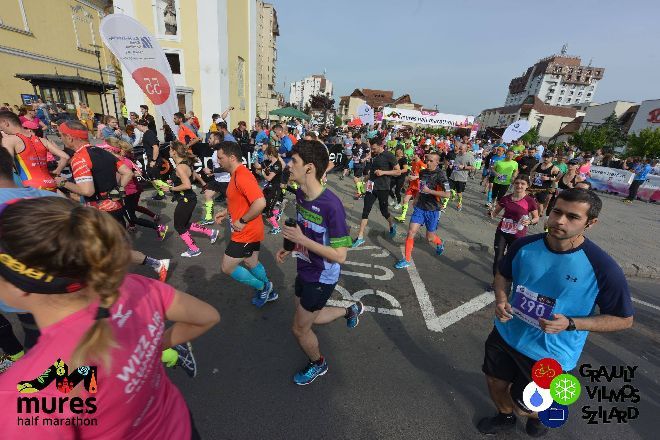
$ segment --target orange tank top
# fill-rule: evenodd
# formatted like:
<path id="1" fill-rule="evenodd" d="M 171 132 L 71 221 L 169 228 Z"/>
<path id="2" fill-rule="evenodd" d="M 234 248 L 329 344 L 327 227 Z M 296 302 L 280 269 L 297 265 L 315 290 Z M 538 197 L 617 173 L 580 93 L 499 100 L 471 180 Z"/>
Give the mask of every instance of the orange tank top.
<path id="1" fill-rule="evenodd" d="M 35 135 L 27 137 L 17 132 L 17 136 L 23 141 L 25 147 L 22 152 L 15 154 L 15 166 L 23 185 L 39 189 L 54 190 L 58 187 L 48 168 L 47 162 L 48 151 L 39 138 Z"/>

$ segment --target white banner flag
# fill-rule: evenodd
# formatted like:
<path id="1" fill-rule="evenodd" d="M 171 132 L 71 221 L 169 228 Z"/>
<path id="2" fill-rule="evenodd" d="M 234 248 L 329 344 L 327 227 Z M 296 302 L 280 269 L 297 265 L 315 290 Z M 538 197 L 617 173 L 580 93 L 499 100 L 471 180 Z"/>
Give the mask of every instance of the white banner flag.
<path id="1" fill-rule="evenodd" d="M 373 108 L 366 103 L 364 103 L 357 107 L 358 118 L 359 117 L 364 125 L 374 125 L 374 112 Z"/>
<path id="2" fill-rule="evenodd" d="M 522 136 L 529 131 L 531 127 L 529 121 L 522 119 L 524 120 L 519 120 L 509 125 L 506 129 L 502 137 L 503 142 L 508 143 L 517 140 Z"/>
<path id="3" fill-rule="evenodd" d="M 124 14 L 112 14 L 103 18 L 100 27 L 100 34 L 105 44 L 129 72 L 138 85 L 156 107 L 174 133 L 178 134 L 178 126 L 174 124 L 173 117 L 174 113 L 179 111 L 178 106 L 174 81 L 170 66 L 162 49 L 153 35 L 140 23 L 134 19 Z"/>
<path id="4" fill-rule="evenodd" d="M 419 110 L 385 107 L 383 110 L 383 119 L 400 123 L 414 123 L 435 126 L 458 127 L 471 127 L 474 121 L 474 117 L 472 116 L 450 114 L 446 114 L 433 111 Z"/>

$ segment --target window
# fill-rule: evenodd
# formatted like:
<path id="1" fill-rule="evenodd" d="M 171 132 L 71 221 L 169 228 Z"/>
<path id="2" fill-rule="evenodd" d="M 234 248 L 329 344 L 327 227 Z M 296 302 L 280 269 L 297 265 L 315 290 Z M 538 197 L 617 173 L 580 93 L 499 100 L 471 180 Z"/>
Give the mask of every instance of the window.
<path id="1" fill-rule="evenodd" d="M 569 94 L 570 95 L 572 96 L 574 93 L 574 92 L 572 89 Z"/>
<path id="2" fill-rule="evenodd" d="M 78 50 L 88 53 L 94 54 L 96 43 L 94 28 L 93 29 L 94 18 L 92 14 L 80 5 L 71 6 L 73 26 Z"/>
<path id="3" fill-rule="evenodd" d="M 590 92 L 586 94 L 587 97 L 591 97 L 592 96 L 592 92 L 591 94 Z"/>
<path id="4" fill-rule="evenodd" d="M 582 96 L 583 92 L 578 92 L 577 96 Z"/>
<path id="5" fill-rule="evenodd" d="M 560 95 L 564 95 L 565 91 L 565 90 L 562 89 L 560 92 Z"/>
<path id="6" fill-rule="evenodd" d="M 177 36 L 179 32 L 178 0 L 155 0 L 154 7 L 155 7 L 156 23 L 157 34 L 160 36 Z"/>
<path id="7" fill-rule="evenodd" d="M 25 34 L 30 34 L 31 32 L 27 22 L 27 19 L 23 3 L 23 0 L 4 1 L 0 13 L 0 29 L 4 29 Z"/>
<path id="8" fill-rule="evenodd" d="M 175 53 L 166 53 L 165 55 L 170 66 L 173 74 L 181 74 L 181 67 L 179 54 Z"/>
<path id="9" fill-rule="evenodd" d="M 557 101 L 559 103 L 563 102 L 562 101 L 562 97 L 559 97 Z"/>
<path id="10" fill-rule="evenodd" d="M 571 98 L 567 98 L 566 103 L 570 103 L 571 102 Z"/>

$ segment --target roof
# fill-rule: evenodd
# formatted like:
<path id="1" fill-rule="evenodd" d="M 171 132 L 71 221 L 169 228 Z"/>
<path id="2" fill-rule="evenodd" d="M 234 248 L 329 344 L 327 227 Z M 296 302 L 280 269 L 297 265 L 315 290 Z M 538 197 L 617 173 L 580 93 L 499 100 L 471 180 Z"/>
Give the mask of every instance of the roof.
<path id="1" fill-rule="evenodd" d="M 102 92 L 102 83 L 100 81 L 78 76 L 68 76 L 49 74 L 30 74 L 20 73 L 15 75 L 15 77 L 27 81 L 36 86 L 45 87 L 65 87 L 81 89 L 83 90 L 97 92 Z M 105 83 L 105 90 L 111 90 L 116 89 L 116 85 L 107 83 Z"/>
<path id="2" fill-rule="evenodd" d="M 576 133 L 580 129 L 584 116 L 578 116 L 560 129 L 554 137 L 564 134 L 572 134 Z"/>
<path id="3" fill-rule="evenodd" d="M 537 96 L 533 96 L 529 95 L 522 104 L 486 109 L 481 112 L 482 114 L 488 112 L 496 112 L 502 114 L 512 114 L 520 111 L 521 114 L 528 114 L 532 109 L 543 115 L 549 115 L 575 118 L 577 113 L 577 109 L 570 107 L 558 106 L 554 106 L 543 103 Z"/>

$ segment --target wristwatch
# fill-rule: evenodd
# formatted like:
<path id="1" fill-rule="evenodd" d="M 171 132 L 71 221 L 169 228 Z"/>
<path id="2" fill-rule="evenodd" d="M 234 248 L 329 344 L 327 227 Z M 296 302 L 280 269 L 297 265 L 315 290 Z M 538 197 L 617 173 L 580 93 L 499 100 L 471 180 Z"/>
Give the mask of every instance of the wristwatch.
<path id="1" fill-rule="evenodd" d="M 569 322 L 568 327 L 565 329 L 568 331 L 575 331 L 576 329 L 576 327 L 575 323 L 571 317 L 567 317 L 567 318 Z"/>
<path id="2" fill-rule="evenodd" d="M 242 217 L 240 218 L 239 219 L 239 223 L 243 224 L 247 224 L 249 222 L 245 221 Z"/>

